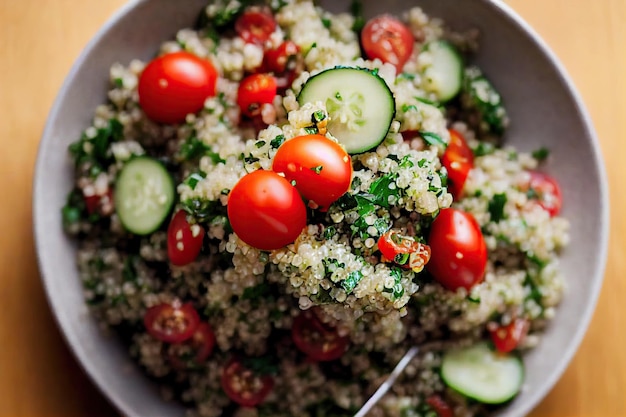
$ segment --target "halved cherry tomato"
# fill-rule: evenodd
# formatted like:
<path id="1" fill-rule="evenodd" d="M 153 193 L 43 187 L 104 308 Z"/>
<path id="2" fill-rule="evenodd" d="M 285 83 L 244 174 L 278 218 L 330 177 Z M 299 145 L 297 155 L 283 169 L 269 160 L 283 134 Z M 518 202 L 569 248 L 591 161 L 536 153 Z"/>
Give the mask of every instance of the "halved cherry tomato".
<path id="1" fill-rule="evenodd" d="M 265 8 L 255 7 L 251 7 L 244 12 L 235 22 L 235 29 L 238 34 L 245 42 L 250 43 L 262 44 L 269 39 L 271 34 L 276 30 L 277 25 L 275 20 L 270 11 Z"/>
<path id="2" fill-rule="evenodd" d="M 252 370 L 245 367 L 240 360 L 233 358 L 227 363 L 222 372 L 221 379 L 221 384 L 224 391 L 231 400 L 244 407 L 254 407 L 262 403 L 271 391 L 274 385 L 274 381 L 272 377 L 268 375 L 258 375 Z"/>
<path id="3" fill-rule="evenodd" d="M 114 203 L 112 190 L 109 188 L 106 193 L 102 195 L 98 195 L 84 196 L 84 200 L 86 208 L 89 214 L 95 214 L 93 213 L 104 214 L 112 211 L 105 208 L 110 205 L 112 210 L 112 206 Z"/>
<path id="4" fill-rule="evenodd" d="M 180 343 L 171 344 L 168 349 L 168 359 L 174 368 L 181 370 L 192 368 L 205 362 L 212 352 L 216 341 L 214 333 L 210 325 L 205 322 L 201 322 L 198 326 L 196 330 L 188 340 Z"/>
<path id="5" fill-rule="evenodd" d="M 286 179 L 274 172 L 270 171 L 258 170 L 246 175 L 234 186 L 229 195 L 227 211 L 230 223 L 237 236 L 249 245 L 262 250 L 272 250 L 280 248 L 294 241 L 306 226 L 307 213 L 306 208 L 296 188 Z"/>
<path id="6" fill-rule="evenodd" d="M 361 34 L 361 43 L 366 54 L 369 59 L 373 59 L 377 58 L 386 63 L 393 64 L 397 69 L 400 72 L 411 55 L 413 51 L 415 40 L 409 28 L 397 19 L 389 15 L 382 15 L 372 19 L 366 23 Z"/>
<path id="7" fill-rule="evenodd" d="M 218 75 L 217 71 L 210 61 L 187 52 L 176 52 L 161 56 L 151 61 L 145 68 L 140 76 L 138 86 L 139 104 L 148 117 L 154 121 L 162 123 L 176 123 L 183 122 L 188 114 L 195 113 L 202 109 L 206 99 L 215 95 L 216 82 Z"/>
<path id="8" fill-rule="evenodd" d="M 439 395 L 433 394 L 426 399 L 426 403 L 434 410 L 438 417 L 453 417 L 454 415 L 452 409 Z"/>
<path id="9" fill-rule="evenodd" d="M 491 338 L 497 350 L 502 353 L 507 353 L 513 351 L 526 336 L 528 332 L 530 325 L 528 320 L 521 318 L 515 318 L 507 326 L 501 326 L 490 332 Z"/>
<path id="10" fill-rule="evenodd" d="M 441 163 L 446 167 L 448 174 L 448 189 L 455 199 L 459 198 L 461 194 L 468 175 L 473 166 L 473 153 L 460 133 L 454 130 L 450 129 L 450 141 L 442 157 Z"/>
<path id="11" fill-rule="evenodd" d="M 304 311 L 298 316 L 294 320 L 292 328 L 292 338 L 296 347 L 314 361 L 330 361 L 338 359 L 345 353 L 349 343 L 349 338 L 346 336 L 339 336 L 336 330 L 321 322 L 321 321 L 312 310 Z"/>
<path id="12" fill-rule="evenodd" d="M 253 117 L 259 115 L 263 104 L 271 104 L 277 93 L 277 83 L 274 76 L 267 74 L 253 74 L 242 80 L 239 86 L 238 91 L 237 103 L 240 108 L 242 113 L 249 117 Z"/>
<path id="13" fill-rule="evenodd" d="M 187 215 L 185 211 L 179 210 L 173 217 L 168 227 L 167 240 L 168 255 L 170 262 L 174 265 L 179 266 L 186 265 L 194 261 L 197 257 L 201 250 L 205 233 L 204 228 L 198 224 L 190 225 L 187 220 Z"/>
<path id="14" fill-rule="evenodd" d="M 419 272 L 423 270 L 424 266 L 429 262 L 431 254 L 431 250 L 429 246 L 418 242 L 414 239 L 408 236 L 403 236 L 396 230 L 389 230 L 382 235 L 378 241 L 378 248 L 385 259 L 396 263 L 401 266 L 410 268 L 415 272 Z"/>
<path id="15" fill-rule="evenodd" d="M 265 53 L 263 63 L 263 67 L 266 71 L 275 73 L 276 74 L 280 74 L 288 70 L 288 63 L 293 62 L 298 55 L 300 50 L 299 46 L 292 41 L 286 40 L 280 44 L 276 49 L 268 49 Z"/>
<path id="16" fill-rule="evenodd" d="M 562 205 L 562 197 L 560 188 L 557 181 L 549 175 L 535 171 L 530 171 L 530 182 L 528 186 L 528 192 L 532 199 L 536 199 L 537 203 L 544 209 L 549 212 L 550 216 L 555 216 L 560 212 Z"/>
<path id="17" fill-rule="evenodd" d="M 171 343 L 179 343 L 191 338 L 197 329 L 200 322 L 199 315 L 191 303 L 187 303 L 183 304 L 177 301 L 171 304 L 167 303 L 160 304 L 152 307 L 147 310 L 144 316 L 144 324 L 147 332 L 157 339 L 164 342 Z"/>
<path id="18" fill-rule="evenodd" d="M 335 201 L 349 190 L 352 178 L 352 169 L 351 158 L 339 144 L 319 134 L 313 134 L 296 137 L 286 141 L 279 147 L 274 158 L 272 167 L 275 172 L 284 174 L 285 178 L 290 181 L 295 181 L 295 186 L 304 198 L 313 202 L 322 209 L 326 209 Z"/>
<path id="19" fill-rule="evenodd" d="M 448 289 L 454 291 L 461 287 L 465 288 L 469 291 L 473 286 L 481 282 L 484 278 L 487 260 L 487 248 L 479 225 L 471 214 L 452 208 L 446 208 L 441 211 L 432 224 L 428 241 L 432 251 L 430 262 L 426 265 L 428 270 L 438 282 Z"/>

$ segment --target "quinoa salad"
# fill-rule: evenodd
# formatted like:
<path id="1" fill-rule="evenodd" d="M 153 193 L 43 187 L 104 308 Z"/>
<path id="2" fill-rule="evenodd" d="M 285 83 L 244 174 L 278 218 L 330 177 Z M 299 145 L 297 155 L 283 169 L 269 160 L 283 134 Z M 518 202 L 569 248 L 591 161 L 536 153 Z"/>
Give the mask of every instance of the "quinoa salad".
<path id="1" fill-rule="evenodd" d="M 354 2 L 349 13 L 333 14 L 306 0 L 258 2 L 220 0 L 205 6 L 194 28 L 184 28 L 156 49 L 153 59 L 113 64 L 106 103 L 97 107 L 92 123 L 69 149 L 76 177 L 62 214 L 65 232 L 77 242 L 77 264 L 87 304 L 103 329 L 120 338 L 143 371 L 158 383 L 165 399 L 182 403 L 191 417 L 353 416 L 387 377 L 411 346 L 423 347 L 383 399 L 367 415 L 379 417 L 488 416 L 524 389 L 523 353 L 537 345 L 566 289 L 557 254 L 568 244 L 568 221 L 560 217 L 561 197 L 558 182 L 546 173 L 551 156 L 547 147 L 526 153 L 507 146 L 502 139 L 510 122 L 503 97 L 472 57 L 481 44 L 478 31 L 456 32 L 437 17 L 426 15 L 418 5 L 400 14 L 363 17 L 361 4 Z"/>

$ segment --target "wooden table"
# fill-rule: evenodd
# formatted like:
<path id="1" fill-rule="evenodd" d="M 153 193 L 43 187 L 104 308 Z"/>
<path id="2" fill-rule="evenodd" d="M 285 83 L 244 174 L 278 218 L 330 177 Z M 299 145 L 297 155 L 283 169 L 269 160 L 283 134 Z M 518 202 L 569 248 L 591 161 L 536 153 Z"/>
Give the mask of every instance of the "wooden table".
<path id="1" fill-rule="evenodd" d="M 35 417 L 114 416 L 115 412 L 81 371 L 61 337 L 47 305 L 36 267 L 31 224 L 31 182 L 37 147 L 47 114 L 66 74 L 86 43 L 123 0 L 0 0 L 0 162 L 0 187 L 3 203 L 0 210 L 0 417 Z M 608 171 L 612 203 L 610 249 L 605 283 L 591 327 L 578 353 L 561 380 L 532 415 L 562 417 L 626 417 L 626 409 L 626 278 L 626 195 L 623 183 L 626 173 L 626 129 L 624 121 L 626 112 L 626 0 L 507 0 L 511 5 L 536 28 L 565 64 L 589 109 L 598 132 Z"/>

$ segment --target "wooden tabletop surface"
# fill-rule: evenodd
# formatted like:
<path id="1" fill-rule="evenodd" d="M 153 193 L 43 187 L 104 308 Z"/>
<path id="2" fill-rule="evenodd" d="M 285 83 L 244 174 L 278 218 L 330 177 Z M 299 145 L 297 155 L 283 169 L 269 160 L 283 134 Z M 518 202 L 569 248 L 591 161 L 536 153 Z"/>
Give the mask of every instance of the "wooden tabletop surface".
<path id="1" fill-rule="evenodd" d="M 88 40 L 125 0 L 0 0 L 0 177 L 0 188 L 4 202 L 0 209 L 0 417 L 40 417 L 115 416 L 115 412 L 82 372 L 66 346 L 56 326 L 46 301 L 36 266 L 31 219 L 31 183 L 37 147 L 47 114 L 66 74 Z M 558 384 L 533 413 L 533 417 L 626 417 L 626 303 L 622 298 L 626 293 L 626 195 L 624 188 L 626 144 L 626 84 L 626 0 L 507 0 L 544 38 L 564 63 L 587 105 L 598 132 L 608 174 L 611 197 L 611 236 L 605 283 L 593 321 L 578 353 Z"/>

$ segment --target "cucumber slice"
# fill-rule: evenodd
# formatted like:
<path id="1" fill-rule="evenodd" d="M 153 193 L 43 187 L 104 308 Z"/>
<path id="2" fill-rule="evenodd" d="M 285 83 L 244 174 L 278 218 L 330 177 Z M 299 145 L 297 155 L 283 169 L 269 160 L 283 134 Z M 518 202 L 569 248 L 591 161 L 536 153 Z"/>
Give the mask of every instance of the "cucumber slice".
<path id="1" fill-rule="evenodd" d="M 375 72 L 364 68 L 344 67 L 336 67 L 321 72 L 308 79 L 298 96 L 298 102 L 302 105 L 308 102 L 313 103 L 317 101 L 324 103 L 329 114 L 328 131 L 341 142 L 350 154 L 362 153 L 373 148 L 382 142 L 386 136 L 395 115 L 395 100 L 391 91 L 383 79 Z"/>
<path id="2" fill-rule="evenodd" d="M 480 343 L 467 348 L 452 350 L 445 353 L 442 360 L 441 373 L 442 379 L 447 385 L 465 396 L 487 404 L 500 404 L 508 401 L 518 394 L 523 383 L 524 375 L 524 365 L 518 356 L 496 353 L 485 343 Z"/>
<path id="3" fill-rule="evenodd" d="M 445 40 L 437 40 L 429 43 L 424 46 L 424 51 L 430 52 L 432 61 L 428 67 L 424 70 L 425 88 L 436 96 L 439 101 L 446 102 L 455 97 L 460 91 L 462 86 L 464 66 L 462 57 L 455 47 Z"/>
<path id="4" fill-rule="evenodd" d="M 174 202 L 175 189 L 172 178 L 163 165 L 155 159 L 147 157 L 139 157 L 131 160 L 123 167 L 116 181 L 114 198 L 116 211 L 122 223 L 127 230 L 138 235 L 146 235 L 158 229 L 170 211 Z"/>

